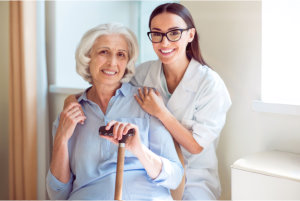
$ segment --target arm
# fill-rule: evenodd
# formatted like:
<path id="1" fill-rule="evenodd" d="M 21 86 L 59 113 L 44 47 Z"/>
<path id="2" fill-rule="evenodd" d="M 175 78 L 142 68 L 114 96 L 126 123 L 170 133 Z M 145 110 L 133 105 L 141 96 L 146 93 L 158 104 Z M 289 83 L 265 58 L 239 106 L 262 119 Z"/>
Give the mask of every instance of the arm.
<path id="1" fill-rule="evenodd" d="M 165 109 L 157 115 L 157 117 L 163 124 L 166 128 L 172 135 L 175 140 L 188 151 L 193 154 L 199 154 L 203 149 L 194 138 L 192 132 L 185 128 L 172 114 L 165 106 Z"/>
<path id="2" fill-rule="evenodd" d="M 47 178 L 47 187 L 49 195 L 51 199 L 55 198 L 56 199 L 66 199 L 68 195 L 72 185 L 72 179 L 69 162 L 68 142 L 72 135 L 76 126 L 79 122 L 84 120 L 85 118 L 81 113 L 79 109 L 79 104 L 71 104 L 61 113 L 58 127 L 54 138 L 54 142 L 51 162 L 50 167 Z"/>
<path id="3" fill-rule="evenodd" d="M 201 95 L 198 94 L 196 99 L 194 100 L 196 104 L 194 109 L 191 111 L 193 112 L 192 119 L 183 119 L 180 123 L 166 107 L 159 92 L 145 88 L 139 91 L 139 96 L 134 96 L 143 109 L 160 120 L 169 131 L 177 142 L 183 146 L 186 150 L 193 154 L 199 153 L 212 142 L 217 138 L 225 123 L 226 118 L 226 114 L 231 104 L 231 101 L 225 85 L 219 77 L 213 77 L 203 84 L 202 93 Z"/>
<path id="4" fill-rule="evenodd" d="M 175 140 L 188 151 L 193 154 L 200 153 L 203 149 L 197 142 L 194 138 L 191 132 L 182 125 L 172 114 L 167 108 L 164 103 L 161 96 L 158 91 L 154 91 L 152 88 L 148 89 L 144 87 L 144 90 L 139 89 L 139 97 L 135 95 L 135 98 L 140 105 L 145 111 L 154 116 L 158 118 L 172 135 Z"/>
<path id="5" fill-rule="evenodd" d="M 170 189 L 174 189 L 178 187 L 183 177 L 184 171 L 180 161 L 179 160 L 174 144 L 172 137 L 170 134 L 158 119 L 152 116 L 150 118 L 149 148 L 150 150 L 156 154 L 161 158 L 163 164 L 162 169 L 158 177 L 153 181 L 159 185 L 166 187 Z"/>

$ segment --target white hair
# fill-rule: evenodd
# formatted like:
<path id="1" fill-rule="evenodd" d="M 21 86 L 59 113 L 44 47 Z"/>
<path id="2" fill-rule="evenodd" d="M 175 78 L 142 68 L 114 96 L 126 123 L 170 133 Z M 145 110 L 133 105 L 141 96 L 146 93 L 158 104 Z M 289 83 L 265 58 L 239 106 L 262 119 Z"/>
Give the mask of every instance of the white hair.
<path id="1" fill-rule="evenodd" d="M 135 63 L 138 57 L 138 45 L 136 37 L 134 33 L 129 29 L 123 25 L 118 23 L 110 23 L 108 24 L 102 24 L 91 29 L 84 34 L 76 50 L 75 56 L 76 60 L 76 70 L 79 75 L 83 77 L 83 79 L 87 81 L 92 84 L 92 77 L 90 73 L 89 67 L 90 59 L 89 55 L 94 43 L 99 37 L 104 35 L 119 34 L 125 37 L 128 45 L 129 55 L 129 60 L 127 64 L 125 73 L 120 82 L 129 82 L 134 75 L 135 71 Z"/>

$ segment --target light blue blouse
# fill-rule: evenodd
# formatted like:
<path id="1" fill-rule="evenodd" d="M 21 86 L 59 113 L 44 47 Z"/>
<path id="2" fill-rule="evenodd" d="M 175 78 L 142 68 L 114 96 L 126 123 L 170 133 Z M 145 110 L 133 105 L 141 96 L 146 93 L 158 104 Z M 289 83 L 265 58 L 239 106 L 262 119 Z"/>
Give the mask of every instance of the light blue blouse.
<path id="1" fill-rule="evenodd" d="M 112 97 L 109 103 L 106 114 L 104 114 L 97 104 L 87 99 L 85 91 L 79 99 L 79 102 L 82 106 L 87 118 L 83 125 L 78 124 L 68 144 L 70 160 L 71 174 L 71 178 L 69 182 L 65 184 L 56 179 L 49 169 L 47 177 L 47 189 L 50 199 L 60 200 L 65 199 L 78 200 L 97 199 L 112 200 L 114 196 L 117 155 L 117 151 L 118 147 L 109 141 L 99 136 L 98 130 L 100 126 L 106 125 L 109 121 L 114 120 L 136 124 L 139 128 L 141 141 L 146 146 L 153 152 L 160 156 L 163 164 L 161 172 L 157 178 L 151 179 L 138 159 L 126 149 L 125 156 L 123 187 L 123 200 L 141 200 L 172 199 L 169 189 L 175 189 L 179 184 L 183 175 L 183 169 L 178 158 L 171 136 L 158 119 L 151 116 L 142 110 L 134 98 L 134 94 L 137 94 L 137 88 L 127 83 L 123 83 L 121 88 L 117 90 L 115 96 Z M 53 125 L 53 138 L 55 136 L 59 121 L 59 116 Z"/>

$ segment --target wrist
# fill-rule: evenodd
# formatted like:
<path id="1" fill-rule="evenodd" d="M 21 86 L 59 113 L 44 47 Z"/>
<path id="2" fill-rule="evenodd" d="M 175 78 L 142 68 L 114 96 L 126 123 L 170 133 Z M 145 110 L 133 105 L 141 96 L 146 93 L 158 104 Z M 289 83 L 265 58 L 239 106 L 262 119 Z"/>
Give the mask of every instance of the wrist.
<path id="1" fill-rule="evenodd" d="M 168 109 L 167 108 L 163 110 L 158 114 L 160 115 L 157 115 L 157 117 L 161 122 L 165 122 L 170 116 L 170 113 Z"/>
<path id="2" fill-rule="evenodd" d="M 55 137 L 54 138 L 54 145 L 60 146 L 67 145 L 69 140 L 66 136 L 62 135 L 59 134 L 61 133 L 56 133 Z"/>
<path id="3" fill-rule="evenodd" d="M 145 145 L 141 144 L 136 150 L 135 148 L 134 155 L 139 159 L 141 159 L 141 157 L 145 156 L 145 149 L 146 149 Z"/>

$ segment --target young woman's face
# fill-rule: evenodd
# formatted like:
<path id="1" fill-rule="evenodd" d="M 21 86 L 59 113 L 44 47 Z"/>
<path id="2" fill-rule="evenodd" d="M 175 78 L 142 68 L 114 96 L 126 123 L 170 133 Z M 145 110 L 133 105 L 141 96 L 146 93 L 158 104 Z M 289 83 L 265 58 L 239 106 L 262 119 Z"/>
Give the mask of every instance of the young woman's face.
<path id="1" fill-rule="evenodd" d="M 187 44 L 193 40 L 195 32 L 195 29 L 190 29 L 186 31 L 183 31 L 181 37 L 178 41 L 174 42 L 169 41 L 165 35 L 160 43 L 152 43 L 154 50 L 161 61 L 165 64 L 171 64 L 176 62 L 180 62 L 183 58 L 183 60 L 187 59 L 186 50 Z M 172 30 L 177 29 L 184 29 L 188 28 L 187 25 L 181 17 L 175 14 L 164 12 L 154 17 L 151 22 L 151 31 L 165 33 Z"/>
<path id="2" fill-rule="evenodd" d="M 128 46 L 125 37 L 121 35 L 114 34 L 112 35 L 104 35 L 100 37 L 95 41 L 90 53 L 90 59 L 91 57 L 90 66 L 90 72 L 92 76 L 93 84 L 101 83 L 102 84 L 113 84 L 117 85 L 120 84 L 120 80 L 123 78 L 129 58 L 128 53 Z"/>

